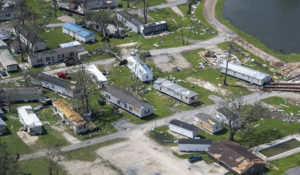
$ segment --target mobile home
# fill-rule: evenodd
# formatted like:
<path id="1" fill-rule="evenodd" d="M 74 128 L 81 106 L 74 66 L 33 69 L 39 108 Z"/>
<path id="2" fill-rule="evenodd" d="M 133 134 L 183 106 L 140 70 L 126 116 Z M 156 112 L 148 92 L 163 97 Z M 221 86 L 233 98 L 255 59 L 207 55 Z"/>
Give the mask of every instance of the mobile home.
<path id="1" fill-rule="evenodd" d="M 200 129 L 197 127 L 193 125 L 179 120 L 174 119 L 170 121 L 169 126 L 170 131 L 172 131 L 179 134 L 183 135 L 190 138 L 194 138 L 200 134 Z"/>
<path id="2" fill-rule="evenodd" d="M 202 113 L 198 113 L 194 118 L 194 124 L 199 127 L 205 131 L 206 131 L 211 134 L 214 134 L 222 130 L 223 128 L 222 123 L 213 117 L 208 115 L 209 114 Z"/>
<path id="3" fill-rule="evenodd" d="M 181 101 L 187 104 L 192 104 L 198 102 L 199 100 L 198 94 L 193 91 L 171 82 L 166 79 L 162 78 L 158 78 L 154 83 L 154 88 L 159 91 L 164 93 Z"/>
<path id="4" fill-rule="evenodd" d="M 206 152 L 208 148 L 212 145 L 212 140 L 210 139 L 179 139 L 178 142 L 178 147 L 181 152 Z"/>
<path id="5" fill-rule="evenodd" d="M 42 134 L 43 130 L 43 125 L 42 123 L 34 112 L 31 106 L 22 106 L 17 108 L 18 114 L 19 119 L 25 130 L 26 131 L 31 135 L 33 135 Z"/>
<path id="6" fill-rule="evenodd" d="M 128 68 L 143 82 L 152 81 L 153 79 L 153 74 L 150 68 L 142 61 L 136 56 L 133 53 L 131 56 L 127 58 L 128 63 L 127 64 Z"/>
<path id="7" fill-rule="evenodd" d="M 94 65 L 89 65 L 86 67 L 86 71 L 90 77 L 94 82 L 95 83 L 96 83 L 99 88 L 102 88 L 103 85 L 108 85 L 108 81 L 107 79 L 98 68 Z"/>

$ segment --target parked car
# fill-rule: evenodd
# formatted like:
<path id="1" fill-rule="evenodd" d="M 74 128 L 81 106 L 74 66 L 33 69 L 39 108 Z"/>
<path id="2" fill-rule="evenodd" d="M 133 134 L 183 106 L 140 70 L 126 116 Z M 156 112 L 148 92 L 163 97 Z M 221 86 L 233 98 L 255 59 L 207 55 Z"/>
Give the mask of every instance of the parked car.
<path id="1" fill-rule="evenodd" d="M 195 155 L 190 157 L 189 156 L 188 160 L 190 163 L 194 163 L 203 159 L 202 158 L 200 155 Z"/>
<path id="2" fill-rule="evenodd" d="M 1 70 L 0 71 L 1 75 L 4 77 L 8 76 L 6 72 L 7 71 Z"/>
<path id="3" fill-rule="evenodd" d="M 64 79 L 71 79 L 71 77 L 68 73 L 64 72 L 61 72 L 57 73 L 58 77 Z"/>

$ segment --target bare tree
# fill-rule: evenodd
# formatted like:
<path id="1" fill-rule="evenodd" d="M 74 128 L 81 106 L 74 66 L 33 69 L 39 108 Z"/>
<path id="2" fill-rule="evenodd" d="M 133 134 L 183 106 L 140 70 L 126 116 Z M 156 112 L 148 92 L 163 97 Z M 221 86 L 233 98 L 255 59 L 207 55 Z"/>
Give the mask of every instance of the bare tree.
<path id="1" fill-rule="evenodd" d="M 231 56 L 233 48 L 233 40 L 229 42 L 228 41 L 227 46 L 228 51 L 227 56 L 226 63 L 225 74 L 224 78 L 223 85 L 228 85 L 227 82 L 227 78 L 228 66 Z"/>
<path id="2" fill-rule="evenodd" d="M 59 175 L 59 170 L 60 166 L 59 163 L 60 163 L 62 158 L 60 153 L 58 151 L 54 150 L 50 150 L 47 154 L 47 158 L 49 162 L 48 167 L 49 175 Z"/>
<path id="3" fill-rule="evenodd" d="M 192 5 L 197 1 L 195 0 L 188 0 L 187 3 L 186 15 L 187 14 L 191 14 Z"/>
<path id="4" fill-rule="evenodd" d="M 143 0 L 143 9 L 144 23 L 147 24 L 147 19 L 148 11 L 147 7 L 148 8 L 147 0 Z"/>
<path id="5" fill-rule="evenodd" d="M 57 16 L 58 4 L 57 0 L 52 0 L 53 8 L 54 12 L 54 16 L 56 19 Z"/>
<path id="6" fill-rule="evenodd" d="M 122 57 L 120 49 L 116 46 L 107 42 L 104 42 L 102 46 L 97 49 L 96 49 L 95 53 L 98 55 L 106 55 L 111 56 L 118 59 L 118 60 L 122 60 Z"/>
<path id="7" fill-rule="evenodd" d="M 225 123 L 228 125 L 229 131 L 230 132 L 229 139 L 230 141 L 234 141 L 234 137 L 237 131 L 241 129 L 244 125 L 245 120 L 241 117 L 243 101 L 242 100 L 240 97 L 227 97 L 224 102 L 221 103 L 220 106 L 219 110 L 225 111 L 223 112 L 226 113 L 226 119 Z"/>

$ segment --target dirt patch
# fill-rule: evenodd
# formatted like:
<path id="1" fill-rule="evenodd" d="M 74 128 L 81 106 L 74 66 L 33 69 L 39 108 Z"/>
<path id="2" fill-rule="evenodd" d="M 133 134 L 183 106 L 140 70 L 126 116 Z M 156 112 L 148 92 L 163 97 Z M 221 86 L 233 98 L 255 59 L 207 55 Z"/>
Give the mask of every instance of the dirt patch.
<path id="1" fill-rule="evenodd" d="M 73 144 L 79 143 L 81 141 L 79 140 L 75 137 L 68 133 L 63 126 L 53 126 L 52 124 L 51 128 L 62 133 L 63 137 L 69 142 Z"/>
<path id="2" fill-rule="evenodd" d="M 75 23 L 75 19 L 69 16 L 65 15 L 63 16 L 61 16 L 56 19 L 60 20 L 62 22 L 67 23 L 65 22 L 70 22 Z"/>
<path id="3" fill-rule="evenodd" d="M 181 54 L 176 54 L 169 56 L 164 55 L 160 55 L 152 58 L 153 63 L 163 72 L 166 73 L 172 72 L 175 68 L 186 69 L 191 68 L 192 66 L 192 64 L 185 59 Z"/>
<path id="4" fill-rule="evenodd" d="M 222 167 L 218 167 L 214 164 L 207 164 L 203 161 L 198 162 L 191 164 L 185 159 L 178 158 L 171 153 L 173 152 L 172 148 L 168 147 L 161 146 L 152 140 L 142 132 L 135 132 L 129 134 L 128 138 L 130 138 L 128 141 L 115 144 L 108 147 L 103 147 L 96 151 L 104 160 L 108 160 L 112 164 L 121 170 L 124 174 L 133 175 L 167 174 L 194 175 L 204 175 L 219 174 L 217 175 L 225 174 L 226 170 Z M 211 170 L 217 171 L 213 173 L 208 172 Z"/>
<path id="5" fill-rule="evenodd" d="M 18 131 L 17 134 L 18 136 L 25 144 L 30 146 L 31 145 L 35 145 L 38 139 L 38 136 L 32 136 L 27 133 L 28 132 L 22 131 Z"/>
<path id="6" fill-rule="evenodd" d="M 137 42 L 131 42 L 133 43 L 129 43 L 117 45 L 117 47 L 121 48 L 132 47 L 137 45 L 139 43 Z"/>
<path id="7" fill-rule="evenodd" d="M 118 175 L 118 173 L 113 170 L 106 165 L 101 159 L 97 158 L 95 161 L 91 162 L 75 160 L 62 160 L 64 161 L 60 162 L 60 165 L 64 167 L 64 168 L 68 173 L 70 175 L 100 175 L 98 174 L 105 175 Z"/>
<path id="8" fill-rule="evenodd" d="M 173 11 L 180 16 L 183 17 L 185 16 L 181 10 L 176 6 L 172 7 L 171 6 L 172 11 Z"/>
<path id="9" fill-rule="evenodd" d="M 216 92 L 222 95 L 224 95 L 228 94 L 228 91 L 209 82 L 201 80 L 196 78 L 190 77 L 189 78 L 188 76 L 187 81 L 193 84 L 206 89 L 211 91 Z"/>

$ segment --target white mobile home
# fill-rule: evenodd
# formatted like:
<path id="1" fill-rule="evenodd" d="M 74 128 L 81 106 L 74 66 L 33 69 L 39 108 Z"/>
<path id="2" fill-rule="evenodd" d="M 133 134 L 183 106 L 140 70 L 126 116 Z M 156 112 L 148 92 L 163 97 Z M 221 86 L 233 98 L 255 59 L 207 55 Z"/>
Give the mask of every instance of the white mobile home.
<path id="1" fill-rule="evenodd" d="M 117 19 L 134 32 L 138 34 L 141 32 L 141 27 L 143 24 L 142 22 L 132 15 L 125 11 L 118 11 L 117 14 Z"/>
<path id="2" fill-rule="evenodd" d="M 229 119 L 228 121 L 229 116 L 233 115 L 232 113 L 225 108 L 220 108 L 219 110 L 218 108 L 216 114 L 215 119 L 222 123 L 226 123 L 224 124 L 229 125 Z M 236 119 L 232 121 L 231 120 L 231 125 L 234 127 L 240 127 L 242 125 L 243 121 L 244 121 L 242 117 L 240 117 Z"/>
<path id="3" fill-rule="evenodd" d="M 181 152 L 206 152 L 208 148 L 212 145 L 212 140 L 210 139 L 179 139 L 178 142 L 178 147 Z"/>
<path id="4" fill-rule="evenodd" d="M 204 130 L 211 134 L 213 134 L 222 130 L 223 128 L 222 123 L 220 122 L 216 119 L 211 116 L 208 115 L 204 113 L 198 113 L 194 118 L 194 124 Z"/>
<path id="5" fill-rule="evenodd" d="M 88 65 L 86 68 L 86 70 L 91 79 L 96 83 L 99 88 L 102 88 L 103 85 L 108 85 L 108 81 L 107 79 L 98 68 L 94 65 Z"/>
<path id="6" fill-rule="evenodd" d="M 254 70 L 240 65 L 234 64 L 229 62 L 228 64 L 227 71 L 227 75 L 249 82 L 253 84 L 260 85 L 262 85 L 272 80 L 272 78 L 270 75 Z M 219 68 L 219 71 L 225 74 L 226 72 L 226 62 L 222 64 L 221 64 Z"/>
<path id="7" fill-rule="evenodd" d="M 7 124 L 3 121 L 1 117 L 0 118 L 0 136 L 4 134 L 7 130 Z"/>
<path id="8" fill-rule="evenodd" d="M 152 81 L 153 79 L 153 74 L 150 68 L 142 61 L 137 57 L 137 56 L 133 55 L 127 58 L 128 63 L 127 64 L 127 65 L 130 70 L 143 82 Z"/>
<path id="9" fill-rule="evenodd" d="M 185 122 L 178 120 L 174 119 L 170 121 L 169 126 L 170 131 L 172 131 L 179 134 L 183 135 L 190 138 L 193 138 L 199 135 L 200 133 L 200 129 L 197 127 L 191 124 L 189 124 Z"/>
<path id="10" fill-rule="evenodd" d="M 162 78 L 158 78 L 154 83 L 154 88 L 159 91 L 164 93 L 177 99 L 183 102 L 188 104 L 192 104 L 197 102 L 199 101 L 198 96 L 198 94 L 193 91 L 171 82 L 166 79 Z"/>
<path id="11" fill-rule="evenodd" d="M 42 134 L 43 130 L 43 125 L 42 123 L 34 112 L 31 106 L 22 106 L 17 108 L 18 114 L 19 119 L 21 123 L 24 127 L 25 131 L 32 135 Z"/>
<path id="12" fill-rule="evenodd" d="M 72 97 L 76 97 L 76 96 L 80 95 L 81 91 L 79 87 L 76 83 L 69 82 L 55 77 L 53 76 L 48 75 L 44 73 L 38 72 L 29 72 L 29 75 L 32 83 L 43 87 L 51 90 L 57 93 L 58 93 Z"/>
<path id="13" fill-rule="evenodd" d="M 92 32 L 78 25 L 71 23 L 65 23 L 64 25 L 63 23 L 62 29 L 63 33 L 67 34 L 74 38 L 78 40 L 86 43 L 89 42 L 93 42 L 95 41 L 95 37 L 94 32 Z"/>
<path id="14" fill-rule="evenodd" d="M 109 86 L 105 86 L 105 88 L 101 90 L 101 94 L 106 100 L 107 101 L 137 116 L 140 118 L 142 118 L 151 115 L 153 112 L 153 107 L 149 104 L 148 103 L 137 98 L 132 95 L 125 92 L 118 88 L 117 87 L 108 85 Z"/>
<path id="15" fill-rule="evenodd" d="M 19 68 L 18 63 L 16 60 L 10 53 L 7 49 L 2 49 L 4 50 L 0 50 L 0 61 L 3 67 L 9 72 L 13 72 L 18 71 Z"/>

